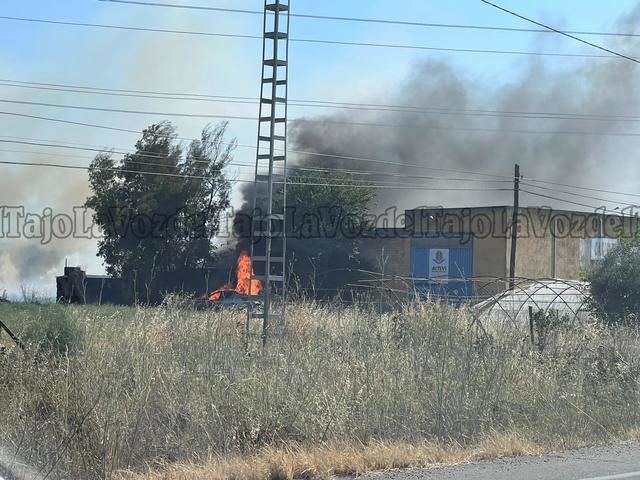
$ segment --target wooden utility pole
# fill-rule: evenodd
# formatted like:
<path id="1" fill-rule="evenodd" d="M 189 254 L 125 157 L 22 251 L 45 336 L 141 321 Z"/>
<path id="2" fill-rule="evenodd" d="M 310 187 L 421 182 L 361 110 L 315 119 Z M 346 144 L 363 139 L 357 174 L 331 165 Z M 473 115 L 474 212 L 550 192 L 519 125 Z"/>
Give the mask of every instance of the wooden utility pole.
<path id="1" fill-rule="evenodd" d="M 519 209 L 519 198 L 520 176 L 520 168 L 518 164 L 516 164 L 514 174 L 514 195 L 513 210 L 511 228 L 511 240 L 510 263 L 510 270 L 509 274 L 510 282 L 510 289 L 513 290 L 515 285 L 515 270 L 516 264 L 517 242 L 518 231 Z"/>

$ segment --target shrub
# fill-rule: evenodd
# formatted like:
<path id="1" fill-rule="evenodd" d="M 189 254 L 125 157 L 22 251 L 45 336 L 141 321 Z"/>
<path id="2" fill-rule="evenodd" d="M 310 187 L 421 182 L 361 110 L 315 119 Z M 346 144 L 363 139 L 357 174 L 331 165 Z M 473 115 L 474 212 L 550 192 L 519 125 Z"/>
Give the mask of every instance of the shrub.
<path id="1" fill-rule="evenodd" d="M 640 239 L 636 239 L 624 241 L 610 250 L 603 260 L 587 274 L 587 278 L 591 285 L 591 293 L 589 301 L 590 308 L 597 317 L 608 324 L 637 324 L 640 311 Z"/>
<path id="2" fill-rule="evenodd" d="M 41 306 L 37 311 L 38 313 L 27 319 L 20 335 L 25 343 L 30 344 L 44 350 L 49 350 L 57 354 L 73 353 L 78 349 L 80 338 L 80 332 L 77 324 L 70 315 L 68 307 L 57 305 Z"/>

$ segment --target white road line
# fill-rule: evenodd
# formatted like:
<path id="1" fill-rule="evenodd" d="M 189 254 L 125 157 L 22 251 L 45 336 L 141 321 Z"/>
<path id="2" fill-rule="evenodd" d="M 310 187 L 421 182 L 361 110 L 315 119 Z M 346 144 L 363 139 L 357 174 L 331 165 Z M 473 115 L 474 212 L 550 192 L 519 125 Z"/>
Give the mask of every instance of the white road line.
<path id="1" fill-rule="evenodd" d="M 632 472 L 620 474 L 605 476 L 594 477 L 579 479 L 582 480 L 616 480 L 620 479 L 639 478 L 640 480 L 640 471 L 635 471 L 637 472 Z"/>

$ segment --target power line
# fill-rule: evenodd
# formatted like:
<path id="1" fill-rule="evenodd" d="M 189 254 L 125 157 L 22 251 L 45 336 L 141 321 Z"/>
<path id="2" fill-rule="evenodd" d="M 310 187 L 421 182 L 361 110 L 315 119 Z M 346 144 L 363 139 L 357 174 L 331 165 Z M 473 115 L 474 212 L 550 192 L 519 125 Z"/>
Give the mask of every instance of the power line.
<path id="1" fill-rule="evenodd" d="M 507 179 L 512 180 L 512 176 L 472 171 L 436 167 L 413 164 L 400 164 L 396 162 L 353 156 L 340 155 L 297 150 L 289 150 L 290 152 L 302 155 L 314 156 L 322 158 L 327 158 L 358 161 L 392 166 L 396 168 L 413 168 L 423 170 L 430 170 L 461 174 L 482 176 L 494 179 Z M 0 111 L 0 115 L 6 115 L 15 116 L 82 126 L 134 134 L 139 135 L 140 131 L 115 127 L 66 120 L 62 119 L 24 114 L 13 112 L 6 112 Z M 623 195 L 636 196 L 636 194 L 599 189 L 544 180 L 528 178 L 528 181 L 543 183 L 590 191 Z M 256 149 L 255 145 L 250 145 L 237 144 L 238 147 Z M 176 138 L 183 140 L 192 141 L 193 139 L 181 137 Z"/>
<path id="2" fill-rule="evenodd" d="M 289 152 L 298 154 L 328 158 L 350 160 L 389 165 L 405 168 L 414 168 L 424 170 L 442 171 L 452 173 L 476 175 L 494 178 L 498 178 L 511 179 L 512 177 L 503 175 L 452 169 L 404 163 L 400 164 L 396 162 L 360 157 L 295 150 L 288 149 Z M 117 131 L 139 135 L 141 132 L 137 130 L 73 121 L 43 116 L 39 116 L 14 112 L 0 111 L 0 115 L 6 115 L 39 120 L 55 122 L 79 126 Z M 256 145 L 236 144 L 239 147 L 252 149 L 256 149 Z M 194 141 L 194 138 L 177 137 L 178 140 Z"/>
<path id="3" fill-rule="evenodd" d="M 102 129 L 127 133 L 141 134 L 141 131 L 116 127 L 94 124 L 83 122 L 67 120 L 35 115 L 14 112 L 0 111 L 0 115 L 4 115 L 38 120 L 49 121 L 59 123 L 64 123 L 64 124 Z"/>
<path id="4" fill-rule="evenodd" d="M 452 127 L 437 125 L 421 125 L 406 123 L 394 124 L 370 122 L 354 122 L 334 120 L 297 118 L 289 123 L 314 123 L 332 125 L 408 129 L 454 131 L 465 131 L 491 133 L 509 133 L 533 135 L 570 135 L 591 136 L 638 137 L 640 133 L 624 132 L 577 131 L 569 130 L 539 130 L 461 127 Z M 177 112 L 161 112 L 74 105 L 4 99 L 0 99 L 0 103 L 6 103 L 22 105 L 39 106 L 54 108 L 70 109 L 141 115 L 171 117 L 206 118 L 227 119 L 249 121 L 257 121 L 257 117 L 247 116 L 212 114 L 197 114 Z"/>
<path id="5" fill-rule="evenodd" d="M 534 196 L 553 200 L 584 207 L 594 210 L 603 210 L 605 213 L 608 212 L 614 213 L 620 215 L 621 212 L 604 208 L 601 206 L 596 206 L 577 202 L 565 199 L 533 192 L 525 190 L 521 190 L 522 193 L 526 193 Z"/>
<path id="6" fill-rule="evenodd" d="M 139 151 L 131 152 L 110 150 L 88 146 L 67 145 L 52 143 L 47 143 L 29 140 L 10 140 L 0 139 L 0 143 L 8 143 L 41 147 L 56 148 L 104 153 L 114 153 L 138 157 L 162 159 L 168 156 L 151 152 Z M 366 172 L 323 168 L 301 167 L 292 167 L 293 170 L 309 171 L 331 173 L 338 173 L 342 172 L 357 175 L 374 175 L 395 176 L 384 172 Z M 510 183 L 506 180 L 494 180 L 459 178 L 447 178 L 428 176 L 412 175 L 413 178 L 419 178 L 427 180 L 440 181 L 458 181 L 504 183 Z M 180 168 L 192 163 L 198 163 L 209 164 L 210 161 L 186 159 L 182 165 L 172 165 L 137 161 L 127 158 L 127 163 L 129 163 L 166 168 Z M 409 184 L 403 181 L 401 184 L 392 182 L 375 180 L 375 184 L 379 186 L 395 185 L 398 186 L 425 187 L 421 185 Z M 255 168 L 255 165 L 234 163 L 230 163 L 226 166 L 235 167 L 244 167 Z M 47 152 L 22 152 L 18 151 L 15 153 L 23 153 L 49 155 Z M 407 176 L 398 174 L 394 175 L 403 179 Z M 67 155 L 62 155 L 62 157 L 70 157 Z"/>
<path id="7" fill-rule="evenodd" d="M 636 197 L 640 197 L 640 194 L 629 193 L 625 192 L 616 191 L 599 189 L 591 187 L 587 187 L 581 186 L 580 187 L 569 184 L 562 183 L 544 180 L 540 179 L 530 178 L 525 177 L 526 180 L 530 182 L 535 182 L 564 187 L 581 189 L 581 190 L 612 194 Z"/>
<path id="8" fill-rule="evenodd" d="M 39 141 L 35 139 L 24 139 L 24 137 L 3 137 L 22 139 L 22 141 L 16 141 L 0 140 L 0 143 L 14 143 L 42 147 L 63 148 L 96 152 L 115 153 L 124 155 L 129 154 L 152 158 L 164 158 L 164 156 L 151 152 L 140 151 L 132 152 L 123 149 L 119 151 L 83 144 L 75 144 L 71 146 L 53 143 L 49 141 Z M 416 165 L 403 165 L 392 162 L 380 161 L 383 163 L 392 165 L 396 167 L 411 166 L 418 168 L 450 171 L 469 174 L 484 175 L 494 178 L 506 178 L 510 180 L 500 180 L 427 176 L 411 174 L 413 178 L 441 181 L 463 181 L 478 182 L 507 183 L 511 181 L 511 177 L 487 174 L 479 172 L 472 172 Z M 406 178 L 406 175 L 379 171 L 363 171 L 348 169 L 293 166 L 292 170 L 296 170 L 374 176 L 379 175 Z M 640 194 L 606 190 L 536 179 L 526 179 L 529 181 L 549 184 L 590 191 L 638 197 Z M 531 187 L 554 191 L 561 193 L 613 203 L 618 203 L 618 201 L 583 195 L 572 192 L 560 191 L 536 185 L 526 184 Z M 237 163 L 229 163 L 229 166 L 246 167 L 254 168 L 254 164 L 241 164 Z M 357 157 L 340 157 L 343 158 L 377 162 L 377 160 Z M 167 167 L 168 165 L 133 162 L 137 163 Z M 132 133 L 140 133 L 134 130 L 119 129 Z M 323 154 L 316 154 L 320 156 L 324 155 L 335 157 L 335 155 Z M 26 153 L 43 153 L 41 152 L 22 152 Z M 314 154 L 311 152 L 303 152 L 310 155 Z M 256 148 L 251 146 L 245 146 L 249 148 Z"/>
<path id="9" fill-rule="evenodd" d="M 127 26 L 107 24 L 100 24 L 81 22 L 62 21 L 56 20 L 9 16 L 0 16 L 0 19 L 14 21 L 51 24 L 67 26 L 84 27 L 138 31 L 145 32 L 179 34 L 218 37 L 250 39 L 261 39 L 261 36 L 244 34 L 230 34 L 213 32 L 193 31 L 154 28 Z"/>
<path id="10" fill-rule="evenodd" d="M 582 198 L 618 204 L 623 203 L 618 200 L 609 199 L 590 195 L 586 195 L 574 192 L 563 190 L 559 190 L 555 188 L 546 187 L 527 183 L 521 183 L 521 185 L 544 190 L 563 194 Z"/>
<path id="11" fill-rule="evenodd" d="M 592 58 L 615 58 L 615 55 L 604 55 L 569 53 L 501 50 L 453 48 L 403 44 L 393 44 L 366 42 L 356 42 L 301 38 L 290 38 L 289 42 L 302 43 L 368 47 L 394 49 L 406 49 L 413 50 L 470 53 L 537 56 L 564 57 Z M 118 25 L 63 21 L 9 16 L 0 16 L 1 20 L 19 21 L 26 22 L 51 24 L 67 26 L 125 30 L 145 32 L 180 34 L 242 39 L 261 39 L 261 36 L 242 34 L 231 34 L 211 32 L 192 31 L 139 27 L 134 27 Z"/>
<path id="12" fill-rule="evenodd" d="M 529 18 L 491 2 L 487 0 L 479 0 L 488 5 L 514 16 L 544 28 L 548 30 L 559 34 L 571 39 L 616 56 L 636 63 L 640 63 L 637 59 L 628 56 L 591 42 L 575 36 L 566 32 L 564 32 Z"/>
<path id="13" fill-rule="evenodd" d="M 245 116 L 240 116 L 213 114 L 200 114 L 173 112 L 169 113 L 165 112 L 159 112 L 134 110 L 99 107 L 71 105 L 16 100 L 0 99 L 0 103 L 6 103 L 22 105 L 41 106 L 45 107 L 80 110 L 130 114 L 143 115 L 169 116 L 176 117 L 201 118 L 231 119 L 238 120 L 246 120 L 257 121 L 257 117 Z"/>
<path id="14" fill-rule="evenodd" d="M 430 23 L 410 21 L 366 18 L 329 16 L 290 13 L 294 17 L 324 20 L 343 21 L 364 23 L 388 24 L 406 26 L 438 28 L 468 29 L 481 30 L 489 30 L 513 32 L 538 33 L 553 33 L 546 29 L 522 28 L 512 27 L 459 24 Z M 218 7 L 211 7 L 184 5 L 137 1 L 115 0 L 100 0 L 106 2 L 138 5 L 205 10 L 247 14 L 262 14 L 262 12 L 251 10 L 230 9 Z M 575 31 L 565 30 L 564 33 L 601 36 L 639 37 L 640 34 L 632 33 L 587 31 Z"/>
<path id="15" fill-rule="evenodd" d="M 358 161 L 392 166 L 396 168 L 413 168 L 423 170 L 430 170 L 461 174 L 476 175 L 496 179 L 508 179 L 513 180 L 512 176 L 473 171 L 444 168 L 422 165 L 402 163 L 356 156 L 351 156 L 296 150 L 288 150 L 291 152 L 301 155 L 314 156 L 322 158 L 327 158 Z M 73 121 L 63 119 L 25 114 L 13 112 L 0 111 L 0 115 L 6 115 L 61 123 L 127 133 L 139 135 L 141 132 L 137 130 Z M 601 190 L 577 185 L 561 184 L 563 186 L 578 189 L 608 193 L 616 193 L 624 195 L 626 193 Z M 253 145 L 237 144 L 238 147 L 253 149 L 257 147 Z M 555 182 L 536 179 L 527 179 L 530 181 L 543 182 L 554 184 Z M 180 140 L 192 141 L 192 138 L 176 137 Z"/>
<path id="16" fill-rule="evenodd" d="M 629 116 L 581 113 L 509 111 L 500 110 L 461 109 L 455 110 L 440 108 L 423 108 L 400 105 L 382 104 L 363 104 L 315 100 L 291 100 L 289 106 L 299 107 L 328 108 L 350 110 L 358 110 L 397 113 L 416 114 L 498 117 L 530 119 L 608 121 L 631 122 L 640 122 L 640 116 Z M 25 82 L 14 80 L 0 79 L 0 86 L 99 95 L 153 99 L 199 101 L 240 104 L 259 104 L 259 99 L 255 97 L 221 96 L 175 93 L 161 93 L 144 91 L 102 88 L 32 82 Z"/>
<path id="17" fill-rule="evenodd" d="M 161 172 L 149 172 L 123 169 L 119 168 L 101 167 L 93 166 L 95 167 L 73 165 L 50 163 L 22 162 L 7 161 L 2 160 L 0 164 L 19 166 L 46 167 L 50 168 L 73 169 L 83 170 L 87 171 L 91 169 L 110 171 L 118 171 L 124 173 L 128 173 L 148 175 L 170 177 L 189 179 L 211 179 L 211 177 L 203 176 L 186 175 Z M 231 182 L 244 182 L 253 183 L 253 180 L 239 180 L 227 180 Z"/>
<path id="18" fill-rule="evenodd" d="M 316 186 L 354 188 L 390 189 L 405 190 L 451 191 L 495 192 L 510 191 L 512 189 L 504 188 L 433 188 L 422 185 L 411 185 L 361 184 L 313 182 L 287 182 L 287 185 Z M 208 176 L 199 176 L 167 173 L 163 172 L 152 172 L 124 169 L 116 167 L 96 167 L 50 163 L 4 161 L 0 161 L 4 165 L 41 167 L 84 170 L 87 171 L 91 169 L 111 171 L 117 171 L 123 173 L 127 173 L 169 177 L 188 179 L 203 179 L 208 180 L 212 178 Z M 244 183 L 254 183 L 254 180 L 236 179 L 229 179 L 228 182 L 233 183 L 241 182 Z"/>
<path id="19" fill-rule="evenodd" d="M 113 153 L 121 155 L 141 156 L 151 158 L 165 158 L 167 156 L 142 150 L 128 151 L 122 148 L 114 149 L 106 149 L 95 145 L 79 144 L 70 144 L 74 147 L 68 147 L 59 143 L 55 144 L 49 140 L 32 139 L 21 137 L 1 137 L 19 140 L 14 142 L 0 139 L 0 143 L 15 143 L 41 147 L 65 148 L 95 152 Z M 333 173 L 375 177 L 381 176 L 407 179 L 407 174 L 379 171 L 367 171 L 347 169 L 294 165 L 289 168 L 288 177 L 296 177 L 300 172 Z M 450 177 L 441 177 L 415 174 L 411 174 L 411 178 L 437 181 L 460 182 L 505 183 L 511 183 L 511 180 L 502 180 Z M 0 149 L 0 152 L 48 156 L 55 156 L 69 158 L 92 159 L 81 155 L 59 154 L 49 152 Z M 255 164 L 249 163 L 242 163 L 231 161 L 225 166 L 255 169 Z M 187 163 L 198 163 L 209 164 L 210 160 L 200 160 L 198 156 L 188 159 Z M 135 162 L 142 164 L 169 167 L 169 165 Z M 83 146 L 89 148 L 81 148 L 77 145 Z M 127 162 L 133 162 L 129 158 Z"/>

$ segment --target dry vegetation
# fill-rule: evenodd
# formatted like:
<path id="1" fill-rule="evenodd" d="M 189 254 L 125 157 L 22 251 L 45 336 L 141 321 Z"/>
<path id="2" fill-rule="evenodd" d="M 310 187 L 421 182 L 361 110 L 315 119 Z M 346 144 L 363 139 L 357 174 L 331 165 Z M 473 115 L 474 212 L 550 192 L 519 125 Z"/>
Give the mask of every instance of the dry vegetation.
<path id="1" fill-rule="evenodd" d="M 529 344 L 527 331 L 509 324 L 487 335 L 474 326 L 467 311 L 436 304 L 408 305 L 402 313 L 381 315 L 365 307 L 320 306 L 309 302 L 292 305 L 288 313 L 289 322 L 265 351 L 260 351 L 258 332 L 247 356 L 243 342 L 244 314 L 227 312 L 195 312 L 177 308 L 144 309 L 0 305 L 0 316 L 30 344 L 26 352 L 8 348 L 0 357 L 0 403 L 4 407 L 0 433 L 4 448 L 51 477 L 106 478 L 117 476 L 144 479 L 257 479 L 324 478 L 337 473 L 355 474 L 371 470 L 448 463 L 635 438 L 640 422 L 640 339 L 638 332 L 587 327 L 559 329 L 547 338 L 544 353 Z"/>

